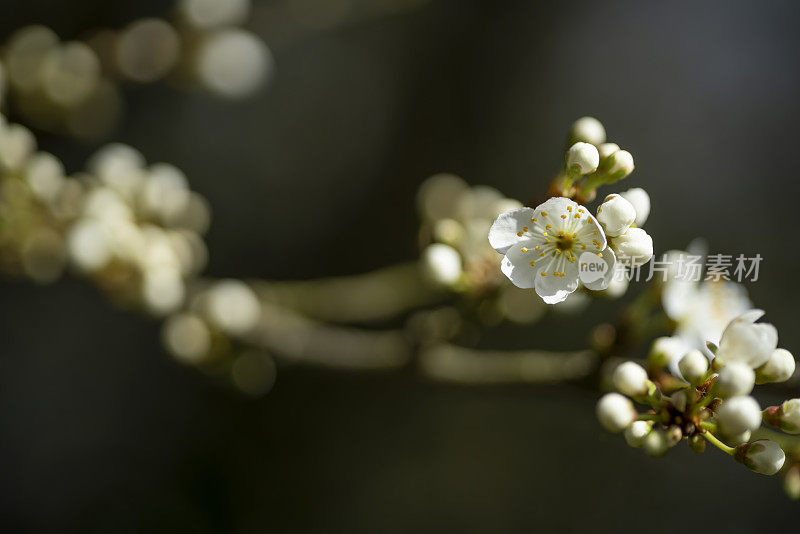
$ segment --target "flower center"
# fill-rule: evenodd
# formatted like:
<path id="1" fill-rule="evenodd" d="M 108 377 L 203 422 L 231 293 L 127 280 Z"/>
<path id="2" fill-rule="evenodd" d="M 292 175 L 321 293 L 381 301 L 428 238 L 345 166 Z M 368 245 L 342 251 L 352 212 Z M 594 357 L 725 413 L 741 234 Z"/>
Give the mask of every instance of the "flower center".
<path id="1" fill-rule="evenodd" d="M 556 246 L 559 250 L 564 251 L 571 250 L 573 247 L 573 239 L 568 236 L 561 236 L 557 239 Z"/>

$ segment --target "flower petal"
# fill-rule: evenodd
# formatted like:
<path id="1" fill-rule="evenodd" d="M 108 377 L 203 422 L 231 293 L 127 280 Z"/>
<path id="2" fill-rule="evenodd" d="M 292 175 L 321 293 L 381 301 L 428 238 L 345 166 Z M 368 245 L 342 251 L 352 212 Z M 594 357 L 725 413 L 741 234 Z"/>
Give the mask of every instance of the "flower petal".
<path id="1" fill-rule="evenodd" d="M 535 279 L 538 272 L 543 267 L 539 265 L 531 265 L 531 261 L 535 261 L 538 255 L 532 254 L 533 245 L 528 241 L 516 244 L 507 249 L 506 254 L 501 263 L 501 271 L 518 287 L 525 289 L 533 288 Z"/>
<path id="2" fill-rule="evenodd" d="M 752 310 L 731 321 L 723 333 L 716 356 L 723 362 L 739 361 L 755 368 L 765 363 L 776 348 L 778 339 L 777 330 L 773 325 L 766 323 L 753 323 L 764 313 L 760 310 Z"/>
<path id="3" fill-rule="evenodd" d="M 602 290 L 607 289 L 614 276 L 615 272 L 616 257 L 614 251 L 609 247 L 607 247 L 601 252 L 602 256 L 602 260 L 605 261 L 608 267 L 602 278 L 593 281 L 588 283 L 584 282 L 584 286 L 588 289 L 593 290 Z"/>
<path id="4" fill-rule="evenodd" d="M 551 271 L 546 275 L 539 274 L 535 279 L 535 291 L 543 300 L 546 304 L 556 304 L 562 302 L 579 287 L 577 262 L 566 262 L 563 268 L 564 275 L 555 277 Z"/>
<path id="5" fill-rule="evenodd" d="M 488 236 L 490 244 L 496 251 L 505 255 L 511 246 L 530 240 L 531 236 L 529 230 L 533 226 L 534 210 L 528 207 L 524 207 L 505 212 L 500 215 L 491 226 Z"/>

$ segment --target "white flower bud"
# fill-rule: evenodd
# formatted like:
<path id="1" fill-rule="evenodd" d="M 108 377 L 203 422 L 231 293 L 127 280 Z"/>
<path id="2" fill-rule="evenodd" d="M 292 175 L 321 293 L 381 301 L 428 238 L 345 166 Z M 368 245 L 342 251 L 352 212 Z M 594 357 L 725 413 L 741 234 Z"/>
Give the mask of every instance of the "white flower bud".
<path id="1" fill-rule="evenodd" d="M 734 435 L 725 435 L 728 444 L 732 446 L 737 446 L 750 441 L 752 433 L 749 429 L 745 431 Z"/>
<path id="2" fill-rule="evenodd" d="M 800 434 L 800 399 L 795 398 L 785 401 L 781 406 L 771 406 L 765 410 L 764 421 L 769 425 L 780 429 L 789 434 Z"/>
<path id="3" fill-rule="evenodd" d="M 596 171 L 599 164 L 599 154 L 597 148 L 591 144 L 583 142 L 578 142 L 571 146 L 566 155 L 567 160 L 566 164 L 567 170 L 576 174 L 584 175 Z"/>
<path id="4" fill-rule="evenodd" d="M 633 362 L 628 361 L 618 366 L 613 373 L 613 381 L 616 388 L 623 394 L 633 397 L 641 396 L 647 394 L 648 390 L 648 378 L 647 373 L 643 367 Z"/>
<path id="5" fill-rule="evenodd" d="M 756 370 L 756 383 L 761 384 L 772 382 L 783 382 L 791 378 L 795 370 L 795 360 L 793 355 L 785 349 L 780 348 L 773 351 L 766 363 Z"/>
<path id="6" fill-rule="evenodd" d="M 621 148 L 617 144 L 613 143 L 603 143 L 597 147 L 601 159 L 605 159 L 615 152 Z"/>
<path id="7" fill-rule="evenodd" d="M 639 227 L 642 227 L 645 223 L 649 215 L 651 207 L 651 202 L 648 194 L 643 188 L 633 188 L 619 194 L 632 204 L 636 212 L 636 218 L 634 224 Z"/>
<path id="8" fill-rule="evenodd" d="M 618 150 L 609 156 L 607 162 L 608 167 L 606 173 L 608 176 L 614 180 L 619 180 L 628 176 L 634 169 L 634 164 L 632 155 L 627 150 Z"/>
<path id="9" fill-rule="evenodd" d="M 619 236 L 625 233 L 633 224 L 636 217 L 636 212 L 633 205 L 620 195 L 611 193 L 597 209 L 597 220 L 600 222 L 607 236 Z"/>
<path id="10" fill-rule="evenodd" d="M 656 338 L 651 346 L 650 352 L 648 356 L 648 361 L 651 366 L 658 368 L 668 367 L 673 362 L 678 361 L 686 351 L 686 346 L 683 341 L 675 337 L 665 337 Z"/>
<path id="11" fill-rule="evenodd" d="M 800 399 L 792 399 L 786 401 L 781 405 L 782 413 L 782 423 L 781 428 L 785 431 L 794 434 L 800 434 Z"/>
<path id="12" fill-rule="evenodd" d="M 601 122 L 593 117 L 585 116 L 575 121 L 571 127 L 570 136 L 572 142 L 581 141 L 597 145 L 604 143 L 606 139 L 606 132 Z"/>
<path id="13" fill-rule="evenodd" d="M 685 380 L 694 385 L 699 384 L 705 376 L 708 370 L 709 361 L 705 355 L 698 350 L 692 350 L 684 355 L 680 360 L 678 364 L 679 371 Z"/>
<path id="14" fill-rule="evenodd" d="M 767 475 L 774 475 L 782 468 L 785 461 L 785 453 L 778 444 L 770 440 L 762 439 L 750 443 L 746 443 L 736 448 L 734 456 L 736 460 L 742 463 L 754 472 Z"/>
<path id="15" fill-rule="evenodd" d="M 423 253 L 423 267 L 426 274 L 432 281 L 438 284 L 449 286 L 455 284 L 459 279 L 462 273 L 462 262 L 460 254 L 453 248 L 447 245 L 439 243 L 435 243 L 427 246 Z"/>
<path id="16" fill-rule="evenodd" d="M 751 396 L 737 396 L 724 401 L 718 411 L 717 418 L 721 431 L 725 434 L 731 436 L 747 431 L 754 431 L 760 427 L 762 416 L 760 407 L 757 401 Z"/>
<path id="17" fill-rule="evenodd" d="M 721 397 L 726 398 L 747 395 L 752 391 L 755 381 L 755 374 L 752 368 L 745 364 L 738 362 L 732 362 L 727 364 L 720 370 L 714 387 L 716 393 Z"/>
<path id="18" fill-rule="evenodd" d="M 656 429 L 647 434 L 643 440 L 642 447 L 647 454 L 653 457 L 661 456 L 666 453 L 670 446 L 667 434 L 663 429 Z"/>
<path id="19" fill-rule="evenodd" d="M 632 447 L 641 447 L 643 444 L 646 437 L 652 430 L 653 426 L 651 422 L 645 421 L 635 421 L 624 429 L 624 437 L 627 443 Z"/>
<path id="20" fill-rule="evenodd" d="M 653 242 L 651 236 L 641 228 L 629 228 L 625 234 L 615 237 L 611 237 L 610 241 L 612 249 L 616 252 L 618 258 L 626 264 L 632 267 L 638 267 L 647 263 L 651 258 L 653 254 Z"/>
<path id="21" fill-rule="evenodd" d="M 599 401 L 597 405 L 596 412 L 598 419 L 604 428 L 610 432 L 618 433 L 623 430 L 636 419 L 637 413 L 630 399 L 618 393 L 606 393 Z"/>

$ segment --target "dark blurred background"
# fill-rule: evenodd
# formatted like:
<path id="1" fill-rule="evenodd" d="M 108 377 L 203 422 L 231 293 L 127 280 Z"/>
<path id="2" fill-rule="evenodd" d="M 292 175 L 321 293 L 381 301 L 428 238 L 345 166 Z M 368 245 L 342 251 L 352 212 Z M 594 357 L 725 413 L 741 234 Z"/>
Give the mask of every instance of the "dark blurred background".
<path id="1" fill-rule="evenodd" d="M 575 118 L 589 114 L 603 121 L 611 139 L 634 154 L 637 170 L 622 186 L 645 186 L 654 204 L 647 226 L 661 252 L 706 235 L 713 252 L 763 254 L 761 280 L 748 286 L 752 297 L 781 332 L 781 345 L 800 353 L 797 313 L 799 247 L 795 203 L 800 135 L 800 4 L 793 2 L 563 2 L 432 0 L 406 10 L 379 9 L 291 32 L 270 16 L 276 1 L 257 1 L 251 28 L 271 45 L 278 66 L 271 84 L 248 102 L 226 102 L 157 85 L 127 89 L 128 112 L 114 139 L 138 147 L 150 161 L 174 162 L 212 203 L 214 218 L 208 239 L 211 275 L 292 279 L 361 272 L 416 256 L 415 188 L 429 174 L 447 170 L 522 199 L 537 194 L 560 162 L 566 130 Z M 431 383 L 413 373 L 361 374 L 282 366 L 274 389 L 262 399 L 249 399 L 170 359 L 160 347 L 157 322 L 112 309 L 87 283 L 71 278 L 40 288 L 26 282 L 3 282 L 0 305 L 0 517 L 6 531 L 113 532 L 366 532 L 669 531 L 698 524 L 722 533 L 796 527 L 800 506 L 785 499 L 778 480 L 753 474 L 712 449 L 698 457 L 682 446 L 656 461 L 602 431 L 593 414 L 597 393 L 576 387 L 465 388 Z M 75 38 L 97 26 L 121 27 L 136 17 L 164 14 L 171 2 L 148 0 L 2 0 L 0 37 L 34 21 L 52 26 L 62 38 Z M 41 147 L 58 154 L 74 172 L 97 146 L 43 136 Z M 537 339 L 521 328 L 504 330 L 495 343 L 534 347 Z M 295 0 L 299 14 L 315 7 L 309 0 Z M 585 329 L 568 342 L 580 347 Z"/>

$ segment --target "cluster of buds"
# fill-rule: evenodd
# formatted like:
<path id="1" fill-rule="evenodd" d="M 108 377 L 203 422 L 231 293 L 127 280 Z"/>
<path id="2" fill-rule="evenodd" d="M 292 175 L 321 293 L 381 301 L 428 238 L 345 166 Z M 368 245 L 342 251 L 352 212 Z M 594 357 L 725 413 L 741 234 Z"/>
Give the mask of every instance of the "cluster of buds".
<path id="1" fill-rule="evenodd" d="M 614 183 L 625 178 L 634 171 L 634 161 L 630 152 L 621 149 L 616 143 L 606 142 L 606 131 L 601 122 L 592 117 L 582 117 L 573 123 L 570 131 L 564 167 L 551 184 L 551 195 L 573 198 L 580 203 L 587 203 L 594 199 L 599 186 Z"/>
<path id="2" fill-rule="evenodd" d="M 654 346 L 647 367 L 629 361 L 617 366 L 613 373 L 613 381 L 616 392 L 605 394 L 598 403 L 597 414 L 602 425 L 611 432 L 623 432 L 628 445 L 644 449 L 651 456 L 661 456 L 685 438 L 694 452 L 704 452 L 706 442 L 711 443 L 753 471 L 772 476 L 784 467 L 786 455 L 778 440 L 759 438 L 762 422 L 788 433 L 800 433 L 800 399 L 794 399 L 762 411 L 758 402 L 751 394 L 755 384 L 786 381 L 794 374 L 795 358 L 785 349 L 777 348 L 777 332 L 773 325 L 755 322 L 764 314 L 759 310 L 751 310 L 730 322 L 720 340 L 719 347 L 709 343 L 710 356 L 698 350 L 692 350 L 683 355 L 678 362 L 679 376 L 670 375 L 663 369 L 664 359 L 661 348 Z M 649 407 L 647 411 L 639 413 L 633 402 Z"/>
<path id="3" fill-rule="evenodd" d="M 470 186 L 460 177 L 450 174 L 437 174 L 429 178 L 420 186 L 417 197 L 417 204 L 421 219 L 420 244 L 422 248 L 423 266 L 433 282 L 457 290 L 480 292 L 495 288 L 503 281 L 498 269 L 499 261 L 486 239 L 486 230 L 500 213 L 520 207 L 521 203 L 517 200 L 505 197 L 500 191 L 488 186 Z"/>
<path id="4" fill-rule="evenodd" d="M 91 278 L 121 304 L 142 308 L 159 317 L 177 309 L 183 304 L 187 281 L 205 267 L 207 252 L 201 236 L 207 229 L 210 217 L 206 201 L 190 189 L 183 173 L 168 163 L 146 166 L 143 156 L 131 147 L 115 144 L 103 148 L 90 159 L 87 171 L 67 178 L 62 162 L 50 154 L 36 151 L 35 137 L 22 126 L 5 123 L 4 118 L 0 123 L 0 207 L 5 215 L 0 244 L 5 270 L 25 275 L 41 282 L 53 281 L 68 266 Z"/>
<path id="5" fill-rule="evenodd" d="M 121 30 L 100 30 L 93 33 L 84 41 L 63 41 L 49 28 L 39 25 L 24 27 L 13 34 L 4 48 L 2 59 L 6 69 L 0 68 L 0 82 L 6 87 L 15 110 L 31 124 L 44 130 L 83 137 L 97 137 L 105 134 L 115 125 L 123 107 L 119 82 L 152 83 L 169 77 L 176 85 L 195 86 L 223 97 L 234 98 L 247 96 L 260 87 L 272 69 L 273 57 L 264 41 L 238 26 L 248 18 L 251 0 L 182 0 L 177 3 L 176 14 L 169 19 L 147 18 L 134 21 Z"/>
<path id="6" fill-rule="evenodd" d="M 595 215 L 575 199 L 592 200 L 597 187 L 604 183 L 611 183 L 628 175 L 633 168 L 632 163 L 624 174 L 598 168 L 618 155 L 620 161 L 631 155 L 605 144 L 605 130 L 596 119 L 585 117 L 575 123 L 572 131 L 606 149 L 608 154 L 602 158 L 596 145 L 583 141 L 575 142 L 567 152 L 565 169 L 556 178 L 550 188 L 551 197 L 535 208 L 523 207 L 504 212 L 497 217 L 489 231 L 489 243 L 503 257 L 500 270 L 519 288 L 533 288 L 546 304 L 559 304 L 580 288 L 611 297 L 621 296 L 627 289 L 626 268 L 637 268 L 649 261 L 653 254 L 653 239 L 641 227 L 650 213 L 650 198 L 642 188 L 635 188 L 620 194 L 610 194 L 598 208 Z"/>

